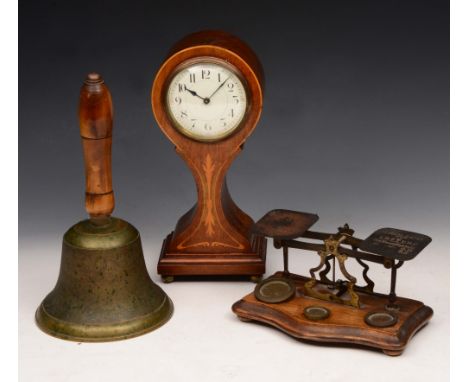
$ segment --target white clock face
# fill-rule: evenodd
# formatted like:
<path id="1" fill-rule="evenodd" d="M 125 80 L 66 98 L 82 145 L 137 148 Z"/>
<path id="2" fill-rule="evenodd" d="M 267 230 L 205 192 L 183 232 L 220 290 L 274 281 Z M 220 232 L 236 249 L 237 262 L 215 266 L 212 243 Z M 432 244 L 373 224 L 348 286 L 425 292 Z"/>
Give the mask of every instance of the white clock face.
<path id="1" fill-rule="evenodd" d="M 241 80 L 233 71 L 222 65 L 215 63 L 204 62 L 193 64 L 179 71 L 173 78 L 168 87 L 166 103 L 169 112 L 178 129 L 184 134 L 197 140 L 206 141 L 212 141 L 220 139 L 234 132 L 244 118 L 247 106 L 246 90 Z"/>

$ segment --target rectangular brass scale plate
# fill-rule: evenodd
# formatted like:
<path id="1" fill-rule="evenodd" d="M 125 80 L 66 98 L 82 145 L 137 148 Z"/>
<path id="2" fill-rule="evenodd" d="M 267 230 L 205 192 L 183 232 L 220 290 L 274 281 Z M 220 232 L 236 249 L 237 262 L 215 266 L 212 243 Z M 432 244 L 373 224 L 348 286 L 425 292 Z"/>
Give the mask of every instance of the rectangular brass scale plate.
<path id="1" fill-rule="evenodd" d="M 368 313 L 378 310 L 383 310 L 388 301 L 388 296 L 374 295 L 358 292 L 361 304 L 359 309 L 353 307 L 307 297 L 303 293 L 303 285 L 309 279 L 296 275 L 289 275 L 288 277 L 296 283 L 296 295 L 286 302 L 275 304 L 264 303 L 256 299 L 254 293 L 250 293 L 233 305 L 232 309 L 239 318 L 245 321 L 255 321 L 264 323 L 277 328 L 296 338 L 327 343 L 344 343 L 381 349 L 385 354 L 395 356 L 401 354 L 414 334 L 429 321 L 433 313 L 432 309 L 419 301 L 398 297 L 396 303 L 401 307 L 397 313 L 398 319 L 395 325 L 383 328 L 371 327 L 365 323 L 365 317 Z M 312 304 L 328 309 L 330 313 L 327 318 L 317 321 L 308 320 L 304 315 L 304 309 Z M 277 272 L 273 277 L 287 277 L 281 272 Z"/>

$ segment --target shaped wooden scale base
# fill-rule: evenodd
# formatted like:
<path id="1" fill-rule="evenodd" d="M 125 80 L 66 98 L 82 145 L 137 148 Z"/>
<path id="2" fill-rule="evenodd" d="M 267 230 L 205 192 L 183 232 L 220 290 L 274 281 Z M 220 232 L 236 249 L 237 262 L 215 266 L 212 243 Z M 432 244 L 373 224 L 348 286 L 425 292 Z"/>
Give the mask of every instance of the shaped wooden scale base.
<path id="1" fill-rule="evenodd" d="M 174 253 L 169 251 L 171 241 L 173 233 L 171 233 L 165 239 L 162 247 L 157 270 L 164 282 L 172 282 L 175 276 L 215 276 L 219 275 L 244 276 L 249 276 L 253 282 L 260 280 L 265 271 L 265 262 L 267 243 L 266 239 L 262 237 L 253 237 L 251 246 L 252 248 L 252 253 L 225 253 L 221 254 L 203 253 Z"/>
<path id="2" fill-rule="evenodd" d="M 273 304 L 264 303 L 256 299 L 254 293 L 249 294 L 233 305 L 232 310 L 243 321 L 255 321 L 267 324 L 281 330 L 294 337 L 301 339 L 327 343 L 353 344 L 380 349 L 386 354 L 392 356 L 397 356 L 401 354 L 414 334 L 428 322 L 433 314 L 433 310 L 419 301 L 403 298 L 397 298 L 396 302 L 400 308 L 396 314 L 399 320 L 391 327 L 373 327 L 366 324 L 365 317 L 368 313 L 378 310 L 384 310 L 389 298 L 382 295 L 372 295 L 358 292 L 362 307 L 357 308 L 308 297 L 303 294 L 303 285 L 308 279 L 304 277 L 295 275 L 288 275 L 296 284 L 296 295 L 291 299 L 283 303 Z M 316 305 L 328 309 L 330 313 L 328 317 L 322 320 L 314 321 L 307 319 L 304 315 L 304 309 L 311 305 Z M 272 277 L 283 277 L 283 272 L 278 272 Z"/>

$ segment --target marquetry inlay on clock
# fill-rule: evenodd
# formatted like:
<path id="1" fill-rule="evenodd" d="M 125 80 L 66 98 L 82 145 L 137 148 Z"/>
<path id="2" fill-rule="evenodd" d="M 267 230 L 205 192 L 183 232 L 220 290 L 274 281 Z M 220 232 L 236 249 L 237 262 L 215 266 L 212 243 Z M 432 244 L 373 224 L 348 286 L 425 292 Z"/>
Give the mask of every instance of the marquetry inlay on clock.
<path id="1" fill-rule="evenodd" d="M 265 241 L 250 234 L 253 220 L 235 204 L 229 193 L 226 181 L 226 174 L 235 157 L 242 151 L 243 144 L 255 128 L 261 114 L 263 95 L 263 71 L 260 63 L 254 52 L 238 38 L 221 31 L 203 31 L 185 37 L 174 46 L 157 73 L 152 90 L 152 102 L 155 118 L 162 131 L 175 146 L 177 152 L 184 160 L 192 172 L 197 188 L 198 197 L 194 207 L 180 218 L 174 230 L 165 240 L 158 265 L 158 272 L 168 281 L 179 275 L 236 275 L 261 276 L 265 270 Z"/>

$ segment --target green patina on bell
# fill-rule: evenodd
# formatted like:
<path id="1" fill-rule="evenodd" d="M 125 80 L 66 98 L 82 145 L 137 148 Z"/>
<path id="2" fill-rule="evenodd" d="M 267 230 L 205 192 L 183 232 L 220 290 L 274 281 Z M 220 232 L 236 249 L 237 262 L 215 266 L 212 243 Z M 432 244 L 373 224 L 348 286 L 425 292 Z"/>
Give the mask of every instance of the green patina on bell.
<path id="1" fill-rule="evenodd" d="M 36 321 L 42 330 L 54 336 L 69 340 L 94 342 L 118 340 L 137 336 L 155 329 L 169 320 L 173 311 L 172 302 L 162 289 L 151 281 L 144 262 L 139 232 L 130 224 L 118 218 L 109 218 L 108 224 L 96 225 L 90 220 L 83 221 L 70 228 L 64 235 L 60 273 L 56 286 L 43 301 L 36 312 Z"/>

